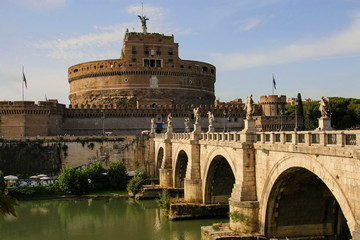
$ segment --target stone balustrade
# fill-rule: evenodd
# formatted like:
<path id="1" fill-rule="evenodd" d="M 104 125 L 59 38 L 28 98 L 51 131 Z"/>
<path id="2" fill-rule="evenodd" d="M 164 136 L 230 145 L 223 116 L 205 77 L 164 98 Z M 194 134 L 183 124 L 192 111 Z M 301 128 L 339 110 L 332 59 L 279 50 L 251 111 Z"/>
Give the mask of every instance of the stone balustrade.
<path id="1" fill-rule="evenodd" d="M 289 144 L 311 146 L 339 146 L 343 147 L 348 146 L 360 146 L 360 130 L 345 130 L 343 131 L 297 131 L 269 132 L 259 132 L 255 133 L 256 135 L 255 142 L 265 144 Z M 236 142 L 245 142 L 246 138 L 244 137 L 245 133 L 239 132 L 216 132 L 212 133 L 201 133 L 200 140 L 207 141 Z M 191 139 L 191 133 L 172 133 L 172 139 L 185 140 Z M 155 134 L 155 138 L 161 139 L 166 137 L 164 134 Z"/>
<path id="2" fill-rule="evenodd" d="M 257 133 L 256 141 L 265 144 L 293 144 L 297 145 L 301 144 L 307 146 L 339 146 L 343 147 L 346 146 L 360 146 L 360 130 L 351 130 L 349 131 L 301 131 L 293 132 L 295 131 L 275 132 L 265 132 Z"/>

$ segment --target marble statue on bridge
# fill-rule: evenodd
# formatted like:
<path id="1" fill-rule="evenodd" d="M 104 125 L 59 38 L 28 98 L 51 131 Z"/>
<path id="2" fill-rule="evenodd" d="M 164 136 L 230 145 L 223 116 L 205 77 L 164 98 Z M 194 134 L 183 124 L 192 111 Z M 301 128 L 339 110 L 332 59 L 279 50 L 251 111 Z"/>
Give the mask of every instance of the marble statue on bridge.
<path id="1" fill-rule="evenodd" d="M 253 114 L 255 110 L 254 105 L 254 103 L 252 99 L 252 94 L 249 94 L 246 99 L 244 107 L 244 111 L 246 111 L 246 118 L 247 120 L 252 119 Z"/>
<path id="2" fill-rule="evenodd" d="M 331 117 L 329 115 L 329 98 L 324 98 L 322 95 L 320 102 L 319 110 L 321 113 L 321 118 L 327 118 Z"/>

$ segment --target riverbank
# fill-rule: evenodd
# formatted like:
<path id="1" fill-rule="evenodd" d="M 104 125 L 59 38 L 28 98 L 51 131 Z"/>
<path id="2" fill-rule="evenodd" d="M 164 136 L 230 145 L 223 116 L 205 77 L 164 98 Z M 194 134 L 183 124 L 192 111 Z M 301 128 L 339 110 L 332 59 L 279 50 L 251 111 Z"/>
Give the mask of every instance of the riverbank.
<path id="1" fill-rule="evenodd" d="M 91 192 L 84 194 L 79 195 L 69 194 L 63 194 L 65 193 L 46 191 L 45 189 L 35 188 L 31 189 L 30 187 L 30 189 L 22 190 L 23 191 L 15 190 L 11 190 L 9 191 L 9 195 L 15 198 L 19 201 L 43 200 L 59 199 L 74 198 L 95 198 L 99 199 L 104 198 L 125 198 L 129 197 L 129 195 L 127 191 L 110 190 L 102 191 L 97 191 Z"/>

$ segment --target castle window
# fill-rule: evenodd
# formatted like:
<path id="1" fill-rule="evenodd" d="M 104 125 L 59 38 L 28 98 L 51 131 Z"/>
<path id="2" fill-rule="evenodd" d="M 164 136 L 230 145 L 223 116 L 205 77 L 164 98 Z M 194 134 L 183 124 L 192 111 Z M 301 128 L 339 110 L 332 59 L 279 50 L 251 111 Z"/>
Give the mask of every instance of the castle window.
<path id="1" fill-rule="evenodd" d="M 189 66 L 188 65 L 188 69 L 191 69 L 193 67 Z"/>
<path id="2" fill-rule="evenodd" d="M 157 47 L 157 55 L 161 55 L 161 51 L 160 47 Z"/>
<path id="3" fill-rule="evenodd" d="M 162 59 L 143 59 L 143 66 L 146 67 L 155 67 L 159 68 L 162 67 Z"/>
<path id="4" fill-rule="evenodd" d="M 120 67 L 121 67 L 124 65 L 122 64 L 117 65 Z"/>
<path id="5" fill-rule="evenodd" d="M 132 61 L 136 61 L 136 55 L 132 55 Z"/>
<path id="6" fill-rule="evenodd" d="M 127 77 L 125 80 L 124 78 L 124 82 L 128 82 L 128 81 Z"/>
<path id="7" fill-rule="evenodd" d="M 173 60 L 172 55 L 170 55 L 168 60 L 170 61 L 168 62 L 172 62 Z"/>
<path id="8" fill-rule="evenodd" d="M 202 67 L 202 71 L 205 72 L 207 72 L 208 68 L 206 67 Z"/>
<path id="9" fill-rule="evenodd" d="M 136 54 L 136 47 L 134 45 L 132 48 L 132 54 Z"/>
<path id="10" fill-rule="evenodd" d="M 147 56 L 149 53 L 149 48 L 147 47 L 146 46 L 144 52 Z"/>
<path id="11" fill-rule="evenodd" d="M 172 48 L 169 48 L 168 53 L 170 56 L 171 54 L 172 56 L 173 52 Z"/>
<path id="12" fill-rule="evenodd" d="M 199 71 L 199 66 L 197 65 L 195 65 L 195 71 Z"/>
<path id="13" fill-rule="evenodd" d="M 102 65 L 100 65 L 101 70 L 103 68 L 105 67 Z"/>
<path id="14" fill-rule="evenodd" d="M 211 73 L 214 74 L 214 69 L 211 69 Z"/>
<path id="15" fill-rule="evenodd" d="M 180 65 L 180 68 L 183 69 L 184 69 L 184 65 Z"/>
<path id="16" fill-rule="evenodd" d="M 78 69 L 74 69 L 74 73 L 78 72 Z"/>

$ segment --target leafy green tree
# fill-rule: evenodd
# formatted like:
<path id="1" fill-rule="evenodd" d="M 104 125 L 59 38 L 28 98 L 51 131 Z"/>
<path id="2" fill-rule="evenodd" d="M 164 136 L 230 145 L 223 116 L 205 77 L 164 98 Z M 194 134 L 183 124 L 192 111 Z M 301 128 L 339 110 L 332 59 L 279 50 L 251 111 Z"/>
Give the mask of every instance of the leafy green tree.
<path id="1" fill-rule="evenodd" d="M 138 176 L 134 176 L 129 182 L 127 185 L 127 190 L 128 192 L 133 194 L 134 196 L 141 191 L 142 186 L 144 185 L 145 181 L 142 177 Z"/>
<path id="2" fill-rule="evenodd" d="M 121 162 L 120 161 L 118 162 L 110 162 L 109 170 L 108 171 L 108 175 L 111 186 L 117 189 L 123 190 L 126 188 L 127 180 L 127 173 L 125 165 Z"/>
<path id="3" fill-rule="evenodd" d="M 297 105 L 298 103 L 297 110 L 297 116 L 300 118 L 305 119 L 304 112 L 303 104 L 301 95 L 302 94 L 298 93 L 297 98 Z M 303 130 L 305 128 L 303 125 L 303 127 L 298 130 Z"/>
<path id="4" fill-rule="evenodd" d="M 83 169 L 81 174 L 79 174 L 79 181 L 81 178 L 81 183 L 85 184 L 86 186 L 85 182 L 88 182 L 90 186 L 91 189 L 96 190 L 103 188 L 103 177 L 102 173 L 106 172 L 102 165 L 102 162 L 93 162 L 88 166 Z"/>
<path id="5" fill-rule="evenodd" d="M 147 177 L 146 170 L 144 169 L 138 169 L 136 170 L 135 171 L 135 176 L 138 176 L 144 179 L 144 181 Z"/>
<path id="6" fill-rule="evenodd" d="M 3 172 L 0 170 L 0 191 L 3 191 L 3 193 L 6 187 L 6 182 L 5 181 Z"/>
<path id="7" fill-rule="evenodd" d="M 306 103 L 303 105 L 304 109 L 304 126 L 306 130 L 313 130 L 317 128 L 318 126 L 318 118 L 322 117 L 321 116 L 321 114 L 319 110 L 318 111 L 319 106 L 319 102 L 317 101 L 313 101 L 315 102 L 310 102 Z"/>
<path id="8" fill-rule="evenodd" d="M 8 214 L 11 215 L 16 216 L 15 206 L 18 205 L 18 201 L 14 198 L 8 195 L 6 190 L 4 191 L 0 190 L 0 214 L 4 215 Z"/>
<path id="9" fill-rule="evenodd" d="M 60 190 L 66 193 L 75 193 L 77 188 L 76 185 L 77 180 L 77 176 L 76 172 L 73 168 L 67 167 L 63 167 L 61 170 L 60 175 L 59 175 L 57 184 Z"/>

